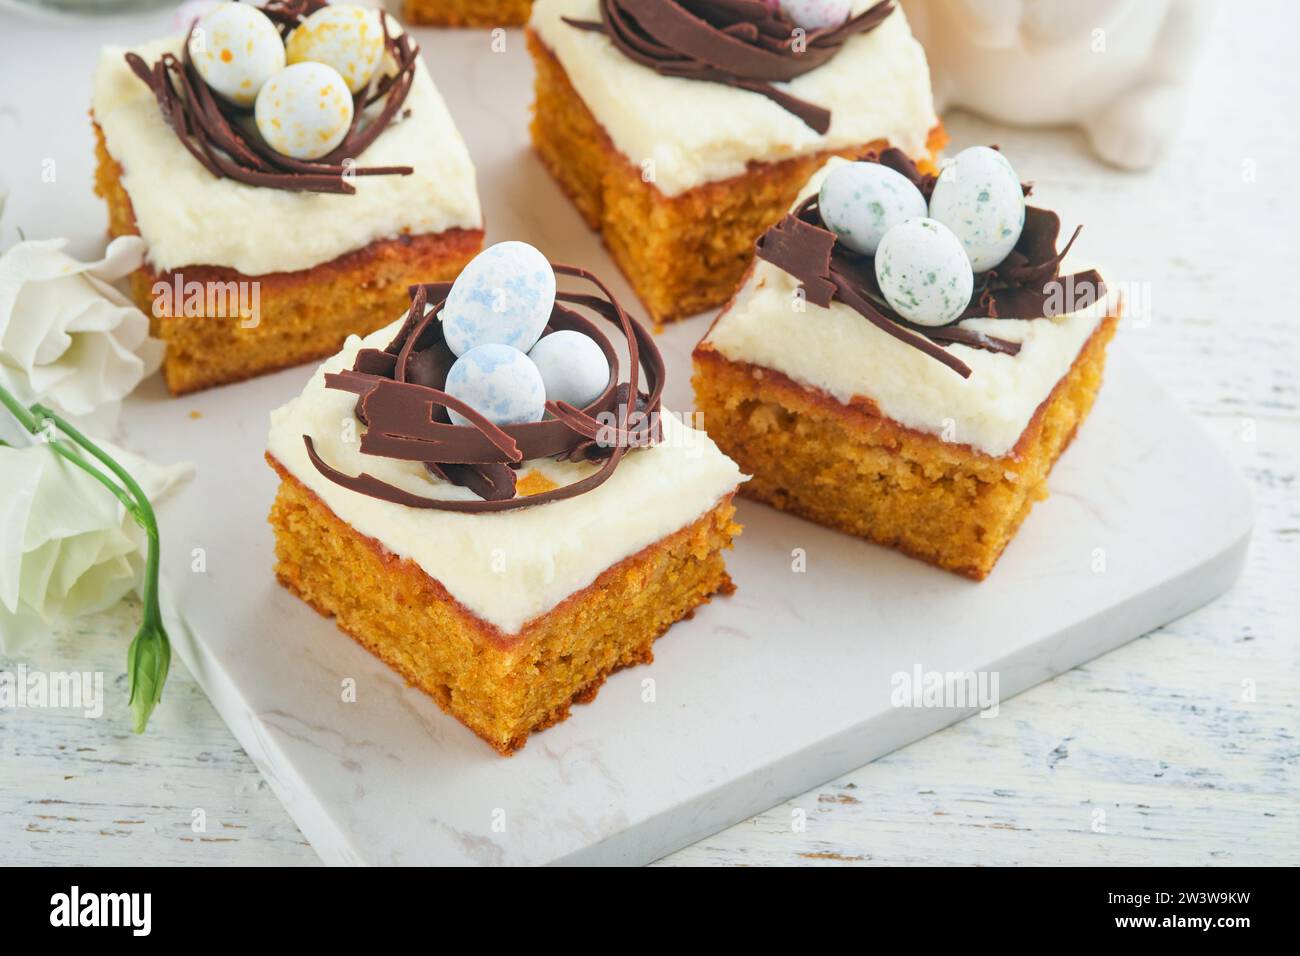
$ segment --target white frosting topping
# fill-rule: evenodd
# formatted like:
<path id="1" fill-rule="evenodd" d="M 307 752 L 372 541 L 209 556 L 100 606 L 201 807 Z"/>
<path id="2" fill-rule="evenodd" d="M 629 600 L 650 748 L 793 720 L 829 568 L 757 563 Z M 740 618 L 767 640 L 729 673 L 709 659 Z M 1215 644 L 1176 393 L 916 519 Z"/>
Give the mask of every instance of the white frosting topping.
<path id="1" fill-rule="evenodd" d="M 342 351 L 321 366 L 300 396 L 272 413 L 268 450 L 285 468 L 318 496 L 341 520 L 402 558 L 412 560 L 474 614 L 509 635 L 591 583 L 606 569 L 696 520 L 737 487 L 745 477 L 703 432 L 690 428 L 674 415 L 663 416 L 664 443 L 629 452 L 606 483 L 579 496 L 503 513 L 461 514 L 399 505 L 349 491 L 324 478 L 309 461 L 301 436 L 310 435 L 321 458 L 346 474 L 368 474 L 422 496 L 473 499 L 472 491 L 431 478 L 421 464 L 360 454 L 354 416 L 355 394 L 324 387 L 324 373 L 352 367 L 358 349 L 386 347 L 401 324 L 396 323 L 363 339 L 351 336 Z M 591 474 L 594 465 L 540 460 L 527 463 L 521 474 L 532 468 L 561 485 Z"/>
<path id="2" fill-rule="evenodd" d="M 464 143 L 422 61 L 418 65 L 404 108 L 412 115 L 391 124 L 356 160 L 362 166 L 411 165 L 413 175 L 356 177 L 354 195 L 310 193 L 251 186 L 230 179 L 213 177 L 187 150 L 165 122 L 150 89 L 129 70 L 120 47 L 104 48 L 95 76 L 93 114 L 103 132 L 109 153 L 123 168 L 122 182 L 130 197 L 140 233 L 148 245 L 148 262 L 160 272 L 195 265 L 223 266 L 251 275 L 307 269 L 379 240 L 403 234 L 430 234 L 454 228 L 478 229 L 483 225 L 473 167 Z M 165 52 L 179 53 L 182 40 L 174 36 L 134 48 L 150 64 Z"/>
<path id="3" fill-rule="evenodd" d="M 874 401 L 883 415 L 905 426 L 963 444 L 997 458 L 1010 453 L 1039 406 L 1070 369 L 1078 353 L 1115 303 L 1113 292 L 1085 309 L 1056 317 L 1030 320 L 968 319 L 958 325 L 1022 344 L 1015 357 L 953 344 L 947 349 L 971 368 L 970 378 L 964 378 L 943 364 L 881 330 L 844 304 L 834 300 L 828 310 L 801 301 L 802 311 L 795 309 L 798 280 L 770 263 L 756 259 L 753 271 L 705 339 L 726 358 L 780 371 L 798 383 L 819 390 L 846 404 L 859 397 Z M 808 181 L 795 205 L 816 192 L 828 171 L 844 161 L 835 157 Z M 1063 272 L 1083 271 L 1072 264 Z"/>
<path id="4" fill-rule="evenodd" d="M 850 38 L 828 63 L 790 82 L 773 86 L 831 111 L 831 127 L 822 136 L 765 96 L 716 83 L 662 75 L 625 57 L 604 34 L 578 30 L 562 22 L 562 17 L 600 21 L 598 0 L 536 0 L 530 24 L 565 69 L 570 82 L 621 153 L 637 168 L 652 161 L 654 182 L 663 195 L 674 196 L 705 183 L 741 175 L 749 162 L 772 162 L 829 149 L 840 149 L 882 139 L 914 156 L 923 156 L 928 133 L 937 123 L 924 51 L 913 38 L 901 7 L 872 31 Z M 853 0 L 853 16 L 872 6 L 876 0 Z"/>

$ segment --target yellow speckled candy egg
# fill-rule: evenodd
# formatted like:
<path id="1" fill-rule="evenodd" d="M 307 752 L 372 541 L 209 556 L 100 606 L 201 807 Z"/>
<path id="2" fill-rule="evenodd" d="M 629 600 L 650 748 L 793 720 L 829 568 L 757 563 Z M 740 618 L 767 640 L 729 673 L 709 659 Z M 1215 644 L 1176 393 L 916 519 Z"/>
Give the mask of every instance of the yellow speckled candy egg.
<path id="1" fill-rule="evenodd" d="M 287 66 L 264 85 L 256 100 L 255 121 L 260 134 L 276 152 L 301 160 L 314 160 L 326 155 L 338 146 L 348 131 L 353 118 L 353 100 L 346 83 L 334 68 L 322 63 L 304 62 Z"/>
<path id="2" fill-rule="evenodd" d="M 260 9 L 244 3 L 225 3 L 210 11 L 199 20 L 189 38 L 189 53 L 200 76 L 216 93 L 239 106 L 252 106 L 264 84 L 285 66 L 285 48 L 278 31 L 272 22 Z"/>
<path id="3" fill-rule="evenodd" d="M 384 33 L 378 10 L 352 5 L 330 5 L 308 16 L 289 36 L 286 46 L 288 63 L 317 62 L 329 65 L 340 73 L 353 93 L 363 90 L 379 68 L 384 52 Z"/>

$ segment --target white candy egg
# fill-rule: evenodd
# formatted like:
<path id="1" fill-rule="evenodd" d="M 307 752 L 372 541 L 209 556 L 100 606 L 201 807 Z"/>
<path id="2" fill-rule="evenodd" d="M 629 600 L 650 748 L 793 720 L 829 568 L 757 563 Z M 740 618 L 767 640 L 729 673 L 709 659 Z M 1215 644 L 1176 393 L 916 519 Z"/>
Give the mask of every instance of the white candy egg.
<path id="1" fill-rule="evenodd" d="M 470 349 L 453 364 L 447 375 L 444 391 L 464 402 L 497 425 L 523 424 L 542 420 L 545 408 L 546 394 L 541 374 L 528 356 L 513 347 L 499 344 L 486 344 Z M 448 409 L 449 418 L 456 425 L 470 425 L 469 420 L 454 410 Z"/>
<path id="2" fill-rule="evenodd" d="M 926 217 L 926 200 L 917 187 L 903 175 L 884 165 L 870 162 L 855 162 L 837 167 L 826 176 L 820 188 L 818 203 L 823 221 L 849 249 L 867 255 L 874 255 L 881 238 L 890 228 L 908 219 Z"/>
<path id="3" fill-rule="evenodd" d="M 285 66 L 285 47 L 273 22 L 259 9 L 246 3 L 225 3 L 200 18 L 189 38 L 189 53 L 200 76 L 216 93 L 238 106 L 252 106 L 264 84 Z"/>
<path id="4" fill-rule="evenodd" d="M 270 79 L 263 87 L 256 100 L 255 117 L 257 128 L 269 146 L 277 152 L 301 160 L 316 160 L 336 149 L 347 133 L 353 118 L 353 100 L 344 80 L 333 68 L 321 63 L 305 62 L 288 66 Z"/>
<path id="5" fill-rule="evenodd" d="M 333 67 L 342 75 L 351 92 L 356 93 L 365 88 L 378 70 L 384 55 L 384 35 L 379 11 L 358 6 L 341 4 L 327 6 L 308 16 L 289 36 L 285 44 L 288 63 L 319 62 Z"/>
<path id="6" fill-rule="evenodd" d="M 444 336 L 449 347 L 459 357 L 480 344 L 502 344 L 527 352 L 538 341 L 551 315 L 556 293 L 555 274 L 545 256 L 533 246 L 519 241 L 506 241 L 491 246 L 473 258 L 454 281 L 441 314 Z"/>
<path id="7" fill-rule="evenodd" d="M 941 172 L 930 198 L 929 215 L 949 227 L 963 243 L 975 273 L 983 272 L 1000 264 L 1013 249 L 1022 232 L 1025 218 L 1025 200 L 1019 178 L 1011 165 L 999 151 L 978 145 L 962 151 Z"/>
<path id="8" fill-rule="evenodd" d="M 969 303 L 973 289 L 973 272 L 961 242 L 949 228 L 931 218 L 910 219 L 890 229 L 881 240 L 875 256 L 875 272 L 881 290 L 891 307 L 904 318 L 917 324 L 929 326 L 945 325 L 957 319 Z"/>
<path id="9" fill-rule="evenodd" d="M 609 364 L 599 346 L 588 336 L 574 330 L 558 330 L 542 337 L 528 354 L 540 372 L 548 400 L 567 402 L 577 408 L 585 408 L 603 392 L 610 379 Z"/>
<path id="10" fill-rule="evenodd" d="M 848 19 L 852 5 L 852 0 L 779 0 L 780 10 L 797 26 L 809 31 L 839 26 Z"/>

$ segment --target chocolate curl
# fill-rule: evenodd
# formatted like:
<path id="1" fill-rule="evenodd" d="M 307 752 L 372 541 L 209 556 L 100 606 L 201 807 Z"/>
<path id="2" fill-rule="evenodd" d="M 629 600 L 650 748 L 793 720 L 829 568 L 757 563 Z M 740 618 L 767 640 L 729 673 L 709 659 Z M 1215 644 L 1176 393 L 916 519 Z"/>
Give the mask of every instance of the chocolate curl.
<path id="1" fill-rule="evenodd" d="M 302 161 L 275 152 L 257 137 L 243 132 L 237 120 L 242 111 L 215 96 L 200 77 L 189 55 L 189 41 L 196 24 L 187 31 L 180 58 L 167 52 L 151 68 L 135 52 L 124 55 L 129 67 L 152 91 L 163 116 L 187 150 L 210 174 L 258 187 L 338 194 L 356 193 L 349 180 L 352 176 L 409 175 L 414 169 L 408 166 L 366 167 L 350 165 L 350 160 L 363 152 L 389 126 L 403 106 L 412 85 L 419 50 L 407 35 L 393 36 L 389 31 L 387 14 L 381 11 L 386 50 L 397 64 L 397 71 L 377 81 L 368 97 L 365 90 L 354 96 L 354 114 L 351 127 L 338 147 L 320 160 Z M 283 0 L 262 8 L 286 35 L 302 18 L 326 5 L 318 0 Z M 373 119 L 362 124 L 363 110 L 383 95 L 385 104 Z"/>
<path id="2" fill-rule="evenodd" d="M 485 500 L 493 501 L 508 500 L 514 498 L 517 488 L 515 471 L 510 466 L 499 464 L 480 464 L 474 465 L 440 464 L 425 462 L 426 469 L 437 477 L 453 484 L 467 488 Z"/>
<path id="3" fill-rule="evenodd" d="M 807 301 L 824 308 L 829 307 L 837 287 L 831 278 L 831 259 L 836 240 L 835 234 L 829 230 L 812 224 L 792 214 L 788 214 L 760 237 L 755 246 L 757 256 L 776 265 L 801 282 Z"/>
<path id="4" fill-rule="evenodd" d="M 325 386 L 361 395 L 359 409 L 370 427 L 361 439 L 361 452 L 395 459 L 459 464 L 485 462 L 518 463 L 523 461 L 523 455 L 513 438 L 466 403 L 441 390 L 382 378 L 343 373 L 330 373 L 325 376 Z M 451 408 L 469 420 L 473 427 L 439 423 L 433 417 L 434 407 Z"/>
<path id="5" fill-rule="evenodd" d="M 910 330 L 899 323 L 891 320 L 878 310 L 865 298 L 858 294 L 842 275 L 837 273 L 832 276 L 837 292 L 837 297 L 883 331 L 939 361 L 965 378 L 969 378 L 971 370 L 964 362 L 930 339 Z"/>
<path id="6" fill-rule="evenodd" d="M 816 69 L 831 59 L 851 36 L 873 30 L 894 11 L 892 0 L 884 0 L 838 26 L 806 32 L 800 50 L 795 48 L 796 26 L 761 0 L 693 0 L 689 4 L 662 0 L 601 0 L 601 22 L 564 18 L 564 22 L 577 29 L 604 33 L 625 56 L 662 74 L 735 86 L 767 97 L 820 134 L 828 132 L 831 117 L 828 110 L 772 87 L 773 82 L 787 82 Z"/>
<path id="7" fill-rule="evenodd" d="M 815 196 L 807 199 L 758 239 L 756 254 L 800 281 L 810 302 L 826 308 L 836 297 L 876 326 L 969 378 L 970 368 L 942 347 L 953 344 L 1013 356 L 1019 353 L 1021 344 L 974 330 L 961 328 L 955 323 L 974 317 L 1027 319 L 1048 317 L 1059 296 L 1058 286 L 1082 289 L 1090 304 L 1104 296 L 1105 283 L 1094 269 L 1061 278 L 1059 268 L 1083 228 L 1077 227 L 1066 245 L 1057 251 L 1061 220 L 1054 212 L 1027 206 L 1024 228 L 1014 250 L 997 267 L 975 277 L 976 285 L 970 305 L 954 323 L 938 327 L 924 326 L 906 321 L 886 305 L 875 278 L 874 258 L 850 251 L 824 226 Z M 937 177 L 921 173 L 914 162 L 899 150 L 893 148 L 864 156 L 864 161 L 881 163 L 907 177 L 928 199 Z M 1031 192 L 1030 184 L 1021 184 L 1026 196 Z M 1081 307 L 1067 303 L 1066 312 Z"/>
<path id="8" fill-rule="evenodd" d="M 922 173 L 915 162 L 900 149 L 890 146 L 878 154 L 869 154 L 864 161 L 875 161 L 899 173 L 913 183 L 928 202 L 937 179 L 935 175 Z"/>
<path id="9" fill-rule="evenodd" d="M 663 359 L 651 335 L 623 309 L 606 286 L 586 269 L 556 264 L 554 272 L 592 282 L 599 294 L 558 291 L 549 327 L 576 330 L 593 338 L 610 364 L 610 380 L 604 392 L 584 410 L 559 402 L 547 403 L 554 418 L 522 425 L 495 426 L 439 388 L 438 369 L 432 369 L 429 386 L 412 381 L 425 353 L 445 347 L 436 318 L 444 306 L 450 282 L 410 287 L 412 303 L 399 332 L 384 350 L 368 349 L 360 351 L 352 369 L 326 375 L 326 385 L 361 395 L 356 414 L 369 426 L 361 441 L 362 453 L 423 462 L 430 473 L 476 492 L 478 500 L 453 500 L 414 495 L 366 473 L 348 476 L 322 460 L 309 436 L 303 436 L 310 460 L 324 477 L 353 491 L 411 507 L 467 513 L 507 511 L 580 495 L 606 482 L 630 448 L 652 444 L 661 438 L 658 422 L 665 375 Z M 524 498 L 515 497 L 513 466 L 526 459 L 545 457 L 591 460 L 608 455 L 597 471 L 577 482 Z M 619 355 L 607 337 L 589 320 L 561 304 L 566 302 L 586 308 L 619 327 L 625 338 L 629 360 L 628 381 L 619 382 Z M 442 406 L 454 408 L 471 422 L 467 427 L 437 421 Z M 643 370 L 649 391 L 643 395 L 639 388 Z M 601 423 L 610 414 L 617 425 Z"/>

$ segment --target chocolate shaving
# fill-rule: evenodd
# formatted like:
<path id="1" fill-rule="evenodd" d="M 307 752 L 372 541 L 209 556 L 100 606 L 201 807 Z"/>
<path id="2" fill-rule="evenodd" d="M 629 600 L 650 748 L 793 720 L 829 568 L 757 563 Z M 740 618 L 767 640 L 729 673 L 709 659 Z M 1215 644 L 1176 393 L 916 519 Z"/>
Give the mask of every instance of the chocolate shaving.
<path id="1" fill-rule="evenodd" d="M 467 513 L 500 512 L 573 497 L 605 483 L 629 450 L 652 445 L 661 439 L 659 416 L 665 375 L 663 358 L 650 334 L 628 315 L 602 282 L 583 268 L 555 264 L 555 273 L 591 282 L 600 294 L 558 291 L 547 329 L 576 331 L 591 338 L 605 355 L 611 373 L 605 390 L 588 406 L 580 410 L 565 402 L 547 401 L 550 417 L 530 424 L 497 426 L 442 389 L 453 358 L 443 338 L 440 316 L 451 284 L 446 282 L 411 287 L 412 305 L 398 333 L 385 349 L 361 349 L 351 369 L 325 375 L 325 386 L 358 394 L 356 416 L 368 427 L 359 444 L 362 454 L 422 462 L 432 475 L 475 492 L 479 499 L 454 500 L 413 494 L 366 473 L 353 476 L 338 471 L 320 457 L 310 436 L 302 436 L 311 462 L 328 480 L 361 494 L 412 507 Z M 578 481 L 531 496 L 516 498 L 515 468 L 524 461 L 540 458 L 603 462 L 594 473 Z M 619 352 L 600 326 L 567 305 L 579 306 L 621 329 L 628 356 L 628 380 L 622 381 Z M 453 409 L 470 421 L 470 425 L 451 425 L 446 410 Z M 648 392 L 639 389 L 643 371 Z"/>
<path id="2" fill-rule="evenodd" d="M 575 29 L 604 33 L 625 56 L 664 75 L 720 83 L 764 95 L 822 135 L 830 128 L 830 111 L 773 87 L 772 82 L 787 82 L 813 70 L 830 60 L 850 37 L 873 30 L 894 11 L 892 0 L 884 0 L 836 27 L 805 31 L 761 0 L 600 0 L 601 21 L 562 18 Z"/>
<path id="3" fill-rule="evenodd" d="M 1088 307 L 1105 295 L 1105 286 L 1099 273 L 1091 270 L 1061 277 L 1058 268 L 1082 229 L 1078 226 L 1065 246 L 1057 251 L 1061 223 L 1055 212 L 1028 206 L 1022 235 L 1011 253 L 996 267 L 976 276 L 971 303 L 955 322 L 938 328 L 909 322 L 889 307 L 875 278 L 874 258 L 849 250 L 822 221 L 816 197 L 809 197 L 757 240 L 756 255 L 788 273 L 800 282 L 808 301 L 824 308 L 836 297 L 879 328 L 969 378 L 972 370 L 943 346 L 954 344 L 1015 356 L 1021 344 L 956 325 L 964 319 L 981 317 L 1033 319 L 1063 314 Z M 928 201 L 937 177 L 921 173 L 915 163 L 897 148 L 865 156 L 864 161 L 880 162 L 909 179 Z M 1026 196 L 1032 187 L 1022 183 Z"/>
<path id="4" fill-rule="evenodd" d="M 786 215 L 758 239 L 755 247 L 757 256 L 778 266 L 801 282 L 807 301 L 824 308 L 830 307 L 837 286 L 831 277 L 831 260 L 836 241 L 835 233 L 795 215 Z"/>
<path id="5" fill-rule="evenodd" d="M 275 152 L 256 133 L 249 120 L 249 113 L 216 96 L 202 79 L 190 58 L 189 41 L 196 24 L 188 29 L 180 57 L 166 52 L 151 67 L 137 53 L 124 54 L 129 67 L 152 91 L 163 116 L 187 150 L 213 176 L 232 179 L 253 186 L 294 191 L 353 194 L 352 176 L 411 175 L 411 166 L 361 167 L 352 162 L 387 128 L 401 110 L 413 84 L 418 48 L 406 33 L 395 37 L 388 31 L 388 15 L 381 11 L 386 51 L 398 68 L 354 96 L 353 124 L 336 150 L 317 160 L 303 161 Z M 277 0 L 261 8 L 285 35 L 309 14 L 325 6 L 324 0 Z M 363 122 L 363 112 L 382 97 L 385 101 L 375 116 Z"/>

